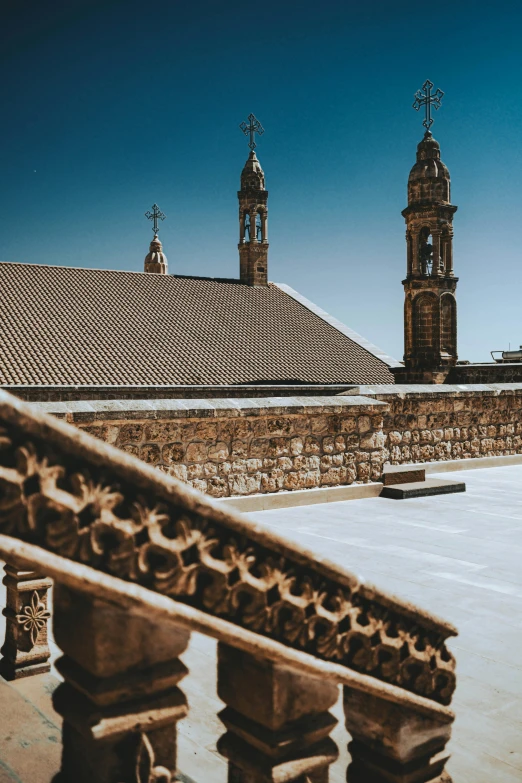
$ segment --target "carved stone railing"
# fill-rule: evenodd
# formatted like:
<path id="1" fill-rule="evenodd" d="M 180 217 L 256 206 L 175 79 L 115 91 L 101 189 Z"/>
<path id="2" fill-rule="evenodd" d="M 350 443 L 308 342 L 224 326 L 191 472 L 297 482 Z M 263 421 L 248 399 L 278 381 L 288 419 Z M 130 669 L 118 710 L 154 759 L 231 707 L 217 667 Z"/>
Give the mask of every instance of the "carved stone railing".
<path id="1" fill-rule="evenodd" d="M 191 629 L 218 638 L 218 696 L 227 704 L 220 716 L 227 730 L 217 747 L 229 761 L 229 780 L 235 783 L 282 781 L 324 783 L 338 750 L 328 735 L 336 721 L 327 712 L 336 701 L 338 684 L 344 685 L 346 724 L 352 739 L 348 781 L 359 783 L 448 781 L 444 768 L 453 715 L 448 707 L 455 687 L 454 659 L 444 643 L 457 632 L 451 625 L 360 580 L 351 573 L 237 515 L 142 462 L 20 402 L 0 392 L 0 556 L 21 570 L 33 570 L 54 579 L 54 638 L 64 654 L 56 664 L 65 681 L 54 694 L 55 709 L 64 717 L 61 782 L 148 783 L 173 780 L 176 767 L 176 722 L 187 713 L 185 698 L 177 685 L 187 671 L 177 657 L 186 649 Z M 31 609 L 12 608 L 10 617 L 38 643 L 47 611 L 39 591 L 30 620 Z"/>

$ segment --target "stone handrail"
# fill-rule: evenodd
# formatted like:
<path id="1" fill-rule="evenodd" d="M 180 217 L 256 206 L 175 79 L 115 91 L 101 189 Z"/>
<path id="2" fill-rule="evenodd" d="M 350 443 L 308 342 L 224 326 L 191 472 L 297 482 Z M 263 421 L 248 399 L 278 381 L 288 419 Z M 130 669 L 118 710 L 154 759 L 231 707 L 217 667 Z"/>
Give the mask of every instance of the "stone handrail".
<path id="1" fill-rule="evenodd" d="M 353 574 L 244 519 L 206 497 L 126 454 L 0 391 L 0 552 L 5 558 L 55 578 L 57 589 L 55 635 L 65 655 L 61 669 L 67 691 L 56 699 L 56 707 L 64 716 L 64 780 L 73 779 L 74 758 L 84 725 L 77 714 L 87 709 L 81 699 L 93 699 L 101 710 L 111 677 L 99 651 L 95 666 L 71 635 L 82 635 L 91 623 L 94 643 L 109 630 L 89 609 L 88 622 L 76 627 L 84 599 L 142 619 L 135 622 L 159 622 L 167 616 L 180 628 L 198 630 L 219 639 L 220 697 L 228 704 L 222 718 L 228 731 L 220 747 L 240 781 L 258 780 L 248 769 L 246 745 L 255 753 L 280 761 L 290 746 L 299 757 L 299 746 L 272 740 L 282 726 L 248 713 L 231 682 L 251 665 L 257 666 L 255 677 L 267 690 L 266 678 L 308 695 L 316 726 L 318 708 L 325 727 L 317 736 L 324 743 L 331 728 L 317 693 L 318 682 L 344 684 L 348 728 L 353 738 L 351 776 L 352 781 L 366 780 L 364 769 L 386 769 L 386 780 L 402 780 L 403 769 L 419 766 L 443 774 L 442 753 L 454 715 L 448 708 L 455 685 L 455 662 L 445 643 L 456 631 L 453 626 L 364 582 Z M 141 730 L 136 759 L 148 758 L 149 777 L 137 777 L 138 781 L 169 780 L 173 763 L 153 767 L 154 741 Z M 90 727 L 89 742 L 121 735 L 123 723 L 106 719 L 96 736 Z M 397 746 L 390 757 L 390 739 L 379 739 L 367 716 L 374 709 L 384 735 L 392 725 Z M 325 767 L 334 759 L 331 750 L 319 753 L 309 770 Z M 307 767 L 300 760 L 292 780 L 306 780 Z M 289 714 L 284 730 L 304 720 L 302 709 L 298 716 Z M 169 712 L 171 722 L 180 719 L 180 696 Z M 69 717 L 68 706 L 73 690 L 80 701 Z M 410 737 L 405 750 L 400 736 L 405 725 Z M 170 644 L 173 658 L 187 645 Z M 136 664 L 122 662 L 121 670 L 134 672 Z M 178 661 L 171 686 L 181 678 Z M 116 778 L 99 776 L 99 780 L 120 783 Z"/>

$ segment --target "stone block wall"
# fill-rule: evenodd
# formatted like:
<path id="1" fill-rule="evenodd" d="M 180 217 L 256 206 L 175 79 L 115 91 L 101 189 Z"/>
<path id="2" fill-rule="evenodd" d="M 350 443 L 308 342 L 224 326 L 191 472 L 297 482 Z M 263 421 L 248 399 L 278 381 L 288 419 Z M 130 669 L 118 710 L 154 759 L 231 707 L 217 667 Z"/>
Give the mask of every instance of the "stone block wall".
<path id="1" fill-rule="evenodd" d="M 382 412 L 387 406 L 379 401 L 352 396 L 326 398 L 184 401 L 176 400 L 39 403 L 38 407 L 66 419 L 81 429 L 138 457 L 171 475 L 214 497 L 221 497 L 340 485 L 378 480 L 381 474 L 384 441 Z"/>
<path id="2" fill-rule="evenodd" d="M 271 398 L 245 399 L 74 401 L 33 403 L 38 407 L 61 418 L 215 497 L 223 497 L 352 484 L 381 480 L 383 463 L 402 464 L 507 455 L 522 453 L 522 384 L 505 384 L 453 386 L 445 385 L 387 385 L 358 387 L 357 393 L 331 397 Z"/>
<path id="3" fill-rule="evenodd" d="M 451 369 L 444 383 L 453 384 L 486 384 L 509 383 L 518 383 L 522 382 L 522 363 L 499 363 L 494 362 L 482 364 L 459 364 Z"/>
<path id="4" fill-rule="evenodd" d="M 426 386 L 415 385 L 365 386 L 358 387 L 359 393 L 388 404 L 384 416 L 384 429 L 385 441 L 383 461 L 399 464 L 509 455 L 522 453 L 522 384 L 494 384 L 489 386 L 481 385 L 453 386 L 448 385 Z"/>

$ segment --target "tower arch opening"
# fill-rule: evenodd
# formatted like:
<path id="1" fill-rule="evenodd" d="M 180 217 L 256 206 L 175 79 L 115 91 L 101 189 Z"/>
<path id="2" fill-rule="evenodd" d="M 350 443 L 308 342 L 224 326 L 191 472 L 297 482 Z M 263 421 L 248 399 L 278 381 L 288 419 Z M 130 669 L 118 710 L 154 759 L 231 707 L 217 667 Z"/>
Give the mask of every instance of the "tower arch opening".
<path id="1" fill-rule="evenodd" d="M 421 275 L 427 277 L 432 275 L 433 269 L 433 239 L 431 230 L 429 226 L 425 226 L 420 230 L 419 237 L 418 251 L 419 257 L 419 266 L 421 273 Z"/>

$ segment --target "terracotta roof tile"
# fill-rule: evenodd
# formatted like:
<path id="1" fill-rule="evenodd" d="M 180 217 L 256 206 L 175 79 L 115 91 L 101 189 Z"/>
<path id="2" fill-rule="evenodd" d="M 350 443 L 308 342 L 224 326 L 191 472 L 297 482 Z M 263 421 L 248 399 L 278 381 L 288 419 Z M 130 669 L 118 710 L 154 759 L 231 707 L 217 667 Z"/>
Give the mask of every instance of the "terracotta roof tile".
<path id="1" fill-rule="evenodd" d="M 232 384 L 294 381 L 312 383 L 393 383 L 387 364 L 275 285 L 250 288 L 239 281 L 14 263 L 0 263 L 0 383 L 125 385 Z"/>

